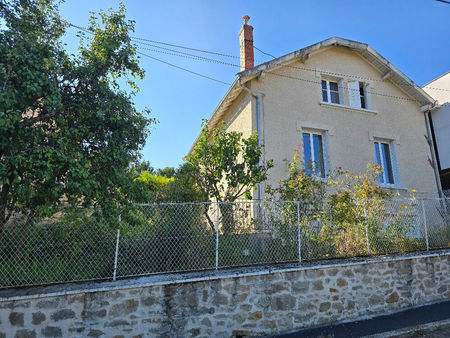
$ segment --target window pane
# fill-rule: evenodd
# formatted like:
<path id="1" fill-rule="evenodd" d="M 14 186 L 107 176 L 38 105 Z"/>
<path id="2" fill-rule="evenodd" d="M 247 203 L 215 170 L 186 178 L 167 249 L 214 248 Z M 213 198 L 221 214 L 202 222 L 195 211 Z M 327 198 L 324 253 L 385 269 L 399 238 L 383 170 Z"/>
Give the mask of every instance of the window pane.
<path id="1" fill-rule="evenodd" d="M 324 91 L 322 88 L 322 101 L 324 102 L 328 102 L 328 97 L 326 88 Z"/>
<path id="2" fill-rule="evenodd" d="M 386 183 L 393 184 L 394 184 L 393 174 L 392 165 L 389 147 L 389 144 L 387 144 L 383 143 L 383 151 L 384 161 L 386 165 L 385 170 L 388 182 Z"/>
<path id="3" fill-rule="evenodd" d="M 315 169 L 315 173 L 316 175 L 321 177 L 325 177 L 324 166 L 323 152 L 322 137 L 321 135 L 314 134 L 313 137 L 314 158 L 315 160 L 314 165 Z"/>
<path id="4" fill-rule="evenodd" d="M 361 103 L 361 108 L 362 108 L 366 109 L 367 107 L 366 102 L 365 87 L 363 82 L 359 82 L 359 88 Z"/>
<path id="5" fill-rule="evenodd" d="M 374 142 L 375 150 L 376 160 L 378 165 L 384 170 L 383 165 L 381 161 L 380 155 L 380 151 L 379 142 Z M 380 183 L 384 183 L 384 176 L 385 175 L 381 174 L 379 176 L 379 181 Z"/>
<path id="6" fill-rule="evenodd" d="M 303 145 L 304 159 L 305 171 L 306 175 L 311 175 L 312 171 L 311 172 L 312 166 L 311 147 L 310 137 L 310 133 L 303 133 Z"/>
<path id="7" fill-rule="evenodd" d="M 339 104 L 340 103 L 339 96 L 339 91 L 338 84 L 335 82 L 329 82 L 330 88 L 330 92 L 331 100 L 329 100 L 333 103 Z"/>
<path id="8" fill-rule="evenodd" d="M 328 102 L 327 85 L 325 80 L 322 80 L 322 98 L 323 102 Z"/>
<path id="9" fill-rule="evenodd" d="M 329 82 L 330 86 L 330 90 L 333 91 L 338 91 L 338 84 L 335 82 L 331 82 L 331 81 Z"/>
<path id="10" fill-rule="evenodd" d="M 340 103 L 339 98 L 339 93 L 337 92 L 330 91 L 331 101 L 333 103 L 339 104 Z"/>

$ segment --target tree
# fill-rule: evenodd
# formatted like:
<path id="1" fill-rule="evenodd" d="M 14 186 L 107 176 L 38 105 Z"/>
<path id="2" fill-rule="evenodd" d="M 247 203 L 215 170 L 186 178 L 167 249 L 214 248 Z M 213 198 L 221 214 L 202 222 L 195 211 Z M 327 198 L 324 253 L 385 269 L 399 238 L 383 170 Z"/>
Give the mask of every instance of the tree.
<path id="1" fill-rule="evenodd" d="M 176 173 L 176 169 L 173 167 L 167 167 L 163 168 L 157 169 L 156 174 L 162 176 L 169 178 L 175 177 Z"/>
<path id="2" fill-rule="evenodd" d="M 226 132 L 223 124 L 211 131 L 206 123 L 203 123 L 201 134 L 192 152 L 187 158 L 187 163 L 197 170 L 192 170 L 192 174 L 195 179 L 197 184 L 208 196 L 212 197 L 218 201 L 234 201 L 243 197 L 251 199 L 251 190 L 259 183 L 267 179 L 267 172 L 273 165 L 271 160 L 265 163 L 260 163 L 260 159 L 262 152 L 262 147 L 258 145 L 257 135 L 254 134 L 248 138 L 243 138 L 242 133 L 236 132 Z"/>
<path id="3" fill-rule="evenodd" d="M 244 138 L 241 132 L 226 132 L 223 124 L 211 131 L 206 123 L 203 123 L 201 134 L 192 152 L 187 159 L 188 165 L 192 168 L 191 172 L 198 187 L 203 191 L 205 195 L 218 201 L 233 202 L 243 197 L 252 199 L 251 191 L 259 183 L 267 179 L 267 172 L 273 165 L 271 160 L 265 163 L 260 162 L 262 147 L 258 145 L 258 136 L 254 134 L 248 138 Z M 222 204 L 221 209 L 224 232 L 233 232 L 235 228 L 235 215 L 232 204 Z M 205 215 L 213 232 L 215 227 L 206 209 Z"/>
<path id="4" fill-rule="evenodd" d="M 139 67 L 139 61 L 129 35 L 134 29 L 134 22 L 125 19 L 125 9 L 122 5 L 118 11 L 99 12 L 99 17 L 91 16 L 88 29 L 93 35 L 88 39 L 86 34 L 81 40 L 78 55 L 67 55 L 61 40 L 67 25 L 59 16 L 57 6 L 53 0 L 22 0 L 12 1 L 0 0 L 0 16 L 7 25 L 0 33 L 0 233 L 14 212 L 30 216 L 42 212 L 51 213 L 53 208 L 64 201 L 73 204 L 88 206 L 95 204 L 101 205 L 104 213 L 114 208 L 126 193 L 127 175 L 125 175 L 130 163 L 136 160 L 148 134 L 148 125 L 154 121 L 137 112 L 131 99 L 138 89 L 134 79 L 143 79 L 144 70 Z M 126 92 L 120 86 L 123 78 L 130 88 Z"/>

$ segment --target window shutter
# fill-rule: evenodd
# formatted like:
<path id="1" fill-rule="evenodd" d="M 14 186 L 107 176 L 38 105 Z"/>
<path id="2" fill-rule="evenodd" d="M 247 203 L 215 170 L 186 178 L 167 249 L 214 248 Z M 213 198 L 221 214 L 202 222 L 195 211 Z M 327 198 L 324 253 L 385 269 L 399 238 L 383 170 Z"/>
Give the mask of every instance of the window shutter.
<path id="1" fill-rule="evenodd" d="M 353 81 L 355 82 L 350 82 L 348 83 L 349 101 L 351 107 L 360 108 L 361 108 L 360 94 L 359 87 L 359 82 L 357 81 Z"/>

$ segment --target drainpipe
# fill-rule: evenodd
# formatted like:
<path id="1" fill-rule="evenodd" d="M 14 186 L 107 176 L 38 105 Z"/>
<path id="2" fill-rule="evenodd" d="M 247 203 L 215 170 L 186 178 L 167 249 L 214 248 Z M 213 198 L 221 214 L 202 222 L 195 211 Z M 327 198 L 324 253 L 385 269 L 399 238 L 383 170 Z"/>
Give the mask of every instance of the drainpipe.
<path id="1" fill-rule="evenodd" d="M 238 83 L 240 87 L 246 91 L 252 96 L 255 98 L 256 104 L 257 126 L 257 141 L 259 148 L 261 145 L 261 138 L 260 117 L 260 96 L 264 95 L 263 94 L 254 92 L 247 87 L 242 84 L 241 82 L 241 78 L 238 78 Z M 261 183 L 259 183 L 258 186 L 258 198 L 261 203 L 262 197 L 262 190 Z M 259 158 L 259 166 L 261 166 L 261 158 Z"/>
<path id="2" fill-rule="evenodd" d="M 434 146 L 431 133 L 430 120 L 429 116 L 430 112 L 430 110 L 426 110 L 424 115 L 425 119 L 426 126 L 427 132 L 427 141 L 429 145 L 431 154 L 433 167 L 435 176 L 435 179 L 438 191 L 439 198 L 441 199 L 444 197 L 441 185 L 439 173 L 437 163 Z"/>

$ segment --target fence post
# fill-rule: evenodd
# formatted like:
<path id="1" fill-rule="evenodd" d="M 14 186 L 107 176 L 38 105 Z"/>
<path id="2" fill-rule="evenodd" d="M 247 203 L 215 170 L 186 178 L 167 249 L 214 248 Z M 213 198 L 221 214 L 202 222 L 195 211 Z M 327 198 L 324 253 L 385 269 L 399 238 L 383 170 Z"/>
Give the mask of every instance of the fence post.
<path id="1" fill-rule="evenodd" d="M 298 258 L 300 264 L 301 262 L 301 240 L 300 223 L 300 203 L 301 202 L 297 201 L 297 224 L 298 232 L 297 236 L 298 242 Z"/>
<path id="2" fill-rule="evenodd" d="M 118 253 L 119 247 L 120 233 L 120 229 L 117 229 L 116 243 L 115 254 L 114 263 L 113 278 L 114 282 L 116 279 L 117 271 Z"/>
<path id="3" fill-rule="evenodd" d="M 217 202 L 216 219 L 216 237 L 215 256 L 215 267 L 216 271 L 218 269 L 219 261 L 219 229 L 220 211 L 220 202 Z"/>
<path id="4" fill-rule="evenodd" d="M 426 249 L 428 252 L 429 250 L 429 245 L 428 232 L 426 216 L 426 212 L 424 204 L 424 200 L 423 199 L 419 201 L 421 202 L 422 214 L 423 220 L 425 233 Z"/>
<path id="5" fill-rule="evenodd" d="M 365 206 L 364 209 L 364 214 L 366 226 L 366 235 L 367 247 L 368 255 L 372 254 L 371 253 L 370 248 L 369 236 L 368 221 L 367 212 Z"/>

